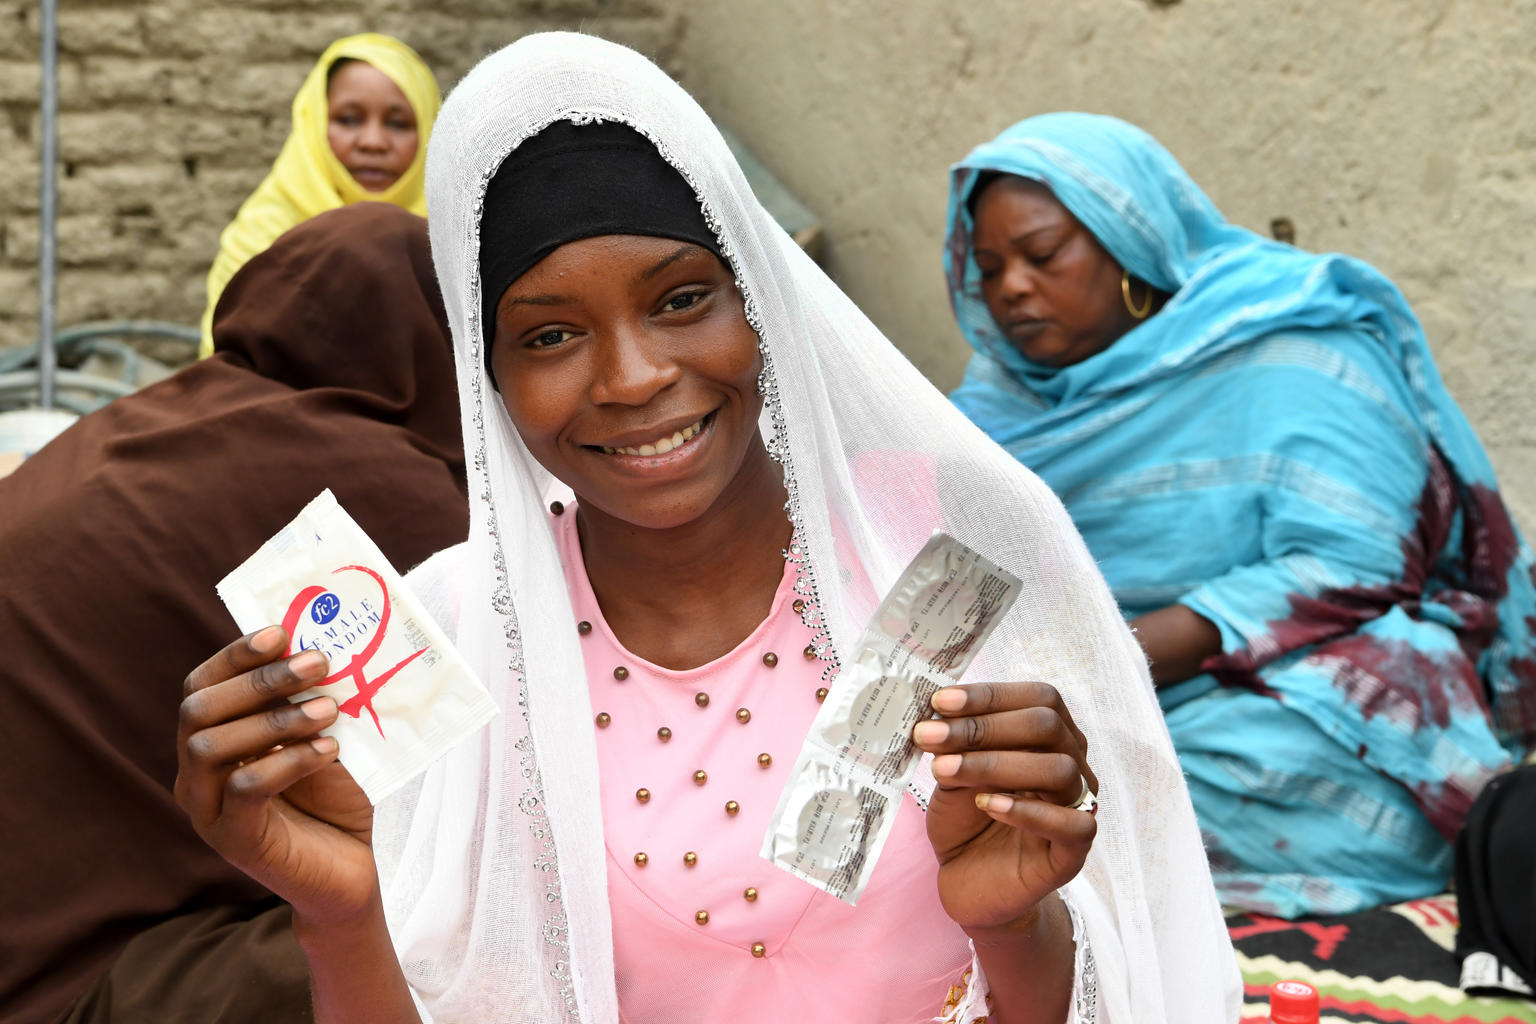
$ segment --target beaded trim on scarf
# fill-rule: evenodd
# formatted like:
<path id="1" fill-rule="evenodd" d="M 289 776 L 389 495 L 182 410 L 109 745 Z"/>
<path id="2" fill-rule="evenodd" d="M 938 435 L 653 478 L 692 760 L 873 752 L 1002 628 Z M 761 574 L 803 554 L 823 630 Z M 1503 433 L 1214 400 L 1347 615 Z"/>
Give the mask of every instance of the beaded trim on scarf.
<path id="1" fill-rule="evenodd" d="M 964 972 L 958 984 L 952 986 L 949 990 L 939 1016 L 935 1019 L 938 1024 L 988 1024 L 992 1007 L 992 998 L 989 992 L 985 997 L 988 1014 L 966 1020 L 960 1016 L 968 997 L 974 974 L 974 967 L 968 967 Z"/>
<path id="2" fill-rule="evenodd" d="M 1076 1024 L 1092 1024 L 1096 1021 L 1097 999 L 1097 970 L 1092 948 L 1089 942 L 1085 924 L 1073 902 L 1063 894 L 1062 902 L 1067 908 L 1072 925 L 1073 937 L 1076 945 L 1074 993 L 1074 1010 Z"/>
<path id="3" fill-rule="evenodd" d="M 1059 893 L 1070 918 L 1074 944 L 1072 1003 L 1066 1024 L 1095 1024 L 1097 1008 L 1097 967 L 1084 923 L 1071 899 L 1064 890 Z M 934 1024 L 987 1024 L 994 1010 L 994 1003 L 989 984 L 972 943 L 972 964 L 965 970 L 957 984 L 950 987 L 939 1015 L 933 1019 Z M 983 1009 L 986 1013 L 976 1016 L 976 1012 Z"/>
<path id="4" fill-rule="evenodd" d="M 568 920 L 564 910 L 553 829 L 543 804 L 543 788 L 532 732 L 523 651 L 494 497 L 489 485 L 484 406 L 483 369 L 471 375 L 472 407 L 471 416 L 476 438 L 472 464 L 486 485 L 482 496 L 487 509 L 487 528 L 491 543 L 495 583 L 491 597 L 493 610 L 504 619 L 504 633 L 509 653 L 508 667 L 518 682 L 518 704 L 528 732 L 514 743 L 520 754 L 520 774 L 528 785 L 518 800 L 518 809 L 529 818 L 529 828 L 541 852 L 531 865 L 545 876 L 545 901 L 548 911 L 541 932 L 546 942 L 560 953 L 549 974 L 558 984 L 567 1019 L 580 1022 L 581 1016 L 570 963 Z M 468 308 L 473 366 L 484 367 L 483 332 L 478 316 L 479 282 L 477 277 L 472 282 L 472 300 Z M 478 230 L 486 190 L 493 167 L 479 185 L 474 221 Z"/>

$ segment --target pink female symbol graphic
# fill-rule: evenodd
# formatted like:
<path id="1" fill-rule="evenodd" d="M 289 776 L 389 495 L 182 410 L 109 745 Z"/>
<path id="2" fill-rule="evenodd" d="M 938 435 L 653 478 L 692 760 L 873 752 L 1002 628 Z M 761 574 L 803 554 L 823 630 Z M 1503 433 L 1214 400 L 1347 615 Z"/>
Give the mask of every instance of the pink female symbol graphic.
<path id="1" fill-rule="evenodd" d="M 388 629 L 391 611 L 391 603 L 385 582 L 377 572 L 364 566 L 352 565 L 333 570 L 333 574 L 352 571 L 364 573 L 378 584 L 382 597 L 382 609 L 377 629 L 362 651 L 354 654 L 346 666 L 328 676 L 315 685 L 323 687 L 350 676 L 358 691 L 339 706 L 339 711 L 358 719 L 365 708 L 372 718 L 380 736 L 384 737 L 381 722 L 372 702 L 376 694 L 404 667 L 431 648 L 430 644 L 416 651 L 386 671 L 369 680 L 365 674 L 365 667 L 377 652 Z M 294 631 L 305 608 L 327 591 L 324 586 L 309 586 L 296 595 L 285 614 L 282 625 L 290 638 L 289 654 L 293 654 Z"/>

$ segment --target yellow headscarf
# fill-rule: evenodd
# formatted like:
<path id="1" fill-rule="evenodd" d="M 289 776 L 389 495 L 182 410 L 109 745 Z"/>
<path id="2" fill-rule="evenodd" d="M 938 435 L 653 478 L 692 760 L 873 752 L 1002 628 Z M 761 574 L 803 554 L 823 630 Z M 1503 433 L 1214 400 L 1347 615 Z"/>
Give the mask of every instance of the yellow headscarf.
<path id="1" fill-rule="evenodd" d="M 433 73 L 410 47 L 387 35 L 368 33 L 339 39 L 326 48 L 295 97 L 292 106 L 292 130 L 269 174 L 247 200 L 220 236 L 220 247 L 207 279 L 208 302 L 202 320 L 201 357 L 213 353 L 211 327 L 214 309 L 229 279 L 253 256 L 265 250 L 282 233 L 321 212 L 360 201 L 386 201 L 425 216 L 424 164 L 431 128 L 442 102 Z M 419 145 L 410 167 L 388 189 L 372 193 L 356 181 L 332 151 L 327 138 L 329 117 L 328 78 L 330 67 L 343 57 L 363 61 L 381 71 L 397 85 L 410 103 L 417 121 Z"/>

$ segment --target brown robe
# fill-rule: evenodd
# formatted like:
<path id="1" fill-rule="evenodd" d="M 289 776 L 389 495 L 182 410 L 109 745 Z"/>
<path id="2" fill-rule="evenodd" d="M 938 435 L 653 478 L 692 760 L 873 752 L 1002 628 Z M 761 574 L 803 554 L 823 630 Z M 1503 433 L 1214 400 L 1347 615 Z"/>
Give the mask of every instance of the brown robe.
<path id="1" fill-rule="evenodd" d="M 422 220 L 391 205 L 368 203 L 326 213 L 290 231 L 233 278 L 218 307 L 214 356 L 84 418 L 0 483 L 0 1024 L 55 1024 L 96 984 L 75 1020 L 234 1020 L 205 1000 L 201 1009 L 136 1016 L 110 1007 L 131 997 L 146 964 L 165 964 L 165 980 L 186 986 L 201 978 L 256 995 L 255 1019 L 291 1020 L 285 1013 L 259 1013 L 263 978 L 305 976 L 286 922 L 286 908 L 202 843 L 173 799 L 177 713 L 186 673 L 240 634 L 213 590 L 216 583 L 328 486 L 401 572 L 467 535 L 464 465 L 451 348 Z M 227 959 L 226 973 L 193 965 L 198 948 Z M 101 976 L 137 935 L 115 978 Z M 264 914 L 237 942 L 229 929 Z M 255 951 L 244 965 L 229 943 Z"/>

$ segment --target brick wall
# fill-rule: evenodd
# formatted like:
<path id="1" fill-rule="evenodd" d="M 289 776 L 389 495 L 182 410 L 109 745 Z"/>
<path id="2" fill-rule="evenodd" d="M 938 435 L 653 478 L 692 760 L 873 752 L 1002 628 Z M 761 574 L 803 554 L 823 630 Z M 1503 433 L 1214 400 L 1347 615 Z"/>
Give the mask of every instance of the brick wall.
<path id="1" fill-rule="evenodd" d="M 578 27 L 632 45 L 672 69 L 683 24 L 680 13 L 638 0 L 329 0 L 325 4 L 291 0 L 63 0 L 59 14 L 59 97 L 58 324 L 63 327 L 93 319 L 154 318 L 195 324 L 205 306 L 204 279 L 222 229 L 268 170 L 289 130 L 291 99 L 319 53 L 336 37 L 363 31 L 391 33 L 412 45 L 435 71 L 444 94 L 478 58 L 532 30 Z M 36 0 L 0 0 L 0 349 L 30 343 L 36 338 L 39 108 L 39 11 Z"/>

